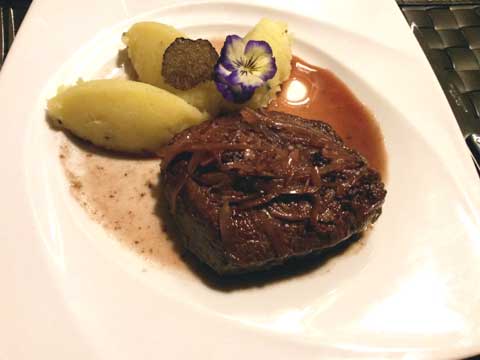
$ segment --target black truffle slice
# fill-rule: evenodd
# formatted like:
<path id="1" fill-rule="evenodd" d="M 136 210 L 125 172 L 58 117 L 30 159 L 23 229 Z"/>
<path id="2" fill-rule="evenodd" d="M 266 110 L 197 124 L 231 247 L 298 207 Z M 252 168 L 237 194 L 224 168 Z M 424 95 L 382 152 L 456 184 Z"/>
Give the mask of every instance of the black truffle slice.
<path id="1" fill-rule="evenodd" d="M 218 59 L 218 54 L 212 45 L 208 40 L 200 39 L 194 40 L 183 38 L 176 38 L 174 42 L 167 48 L 163 56 L 162 75 L 167 83 L 177 89 L 184 90 L 188 90 L 205 81 L 211 80 L 213 77 L 214 66 Z"/>

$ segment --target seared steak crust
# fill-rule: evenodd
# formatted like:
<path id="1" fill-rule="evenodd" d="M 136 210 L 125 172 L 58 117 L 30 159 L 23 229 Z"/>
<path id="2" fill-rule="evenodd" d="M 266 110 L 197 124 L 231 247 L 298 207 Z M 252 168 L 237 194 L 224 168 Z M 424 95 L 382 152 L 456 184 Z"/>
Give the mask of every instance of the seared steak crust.
<path id="1" fill-rule="evenodd" d="M 354 150 L 348 148 L 328 124 L 277 112 L 244 110 L 240 113 L 218 118 L 188 129 L 177 135 L 162 151 L 162 176 L 163 191 L 170 210 L 182 234 L 185 247 L 220 274 L 254 271 L 280 264 L 293 257 L 299 257 L 333 246 L 366 228 L 379 217 L 386 192 L 379 174 L 369 167 L 365 159 Z"/>

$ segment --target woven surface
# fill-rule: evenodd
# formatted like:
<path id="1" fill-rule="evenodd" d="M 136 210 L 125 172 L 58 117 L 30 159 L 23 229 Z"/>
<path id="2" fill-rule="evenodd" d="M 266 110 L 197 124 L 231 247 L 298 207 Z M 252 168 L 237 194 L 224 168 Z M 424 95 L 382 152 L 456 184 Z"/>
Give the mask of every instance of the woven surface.
<path id="1" fill-rule="evenodd" d="M 480 131 L 480 4 L 478 5 L 431 6 L 403 6 L 402 10 L 407 20 L 412 27 L 443 87 L 465 136 Z"/>

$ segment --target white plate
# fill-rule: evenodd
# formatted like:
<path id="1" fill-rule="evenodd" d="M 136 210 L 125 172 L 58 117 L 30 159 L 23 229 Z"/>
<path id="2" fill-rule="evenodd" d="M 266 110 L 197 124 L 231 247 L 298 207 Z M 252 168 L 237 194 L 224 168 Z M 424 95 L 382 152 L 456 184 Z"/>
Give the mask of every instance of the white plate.
<path id="1" fill-rule="evenodd" d="M 372 1 L 367 10 L 363 1 L 326 1 L 301 3 L 262 1 L 262 6 L 239 2 L 218 2 L 160 5 L 158 1 L 85 1 L 67 8 L 61 0 L 34 2 L 0 76 L 0 107 L 3 113 L 4 137 L 0 143 L 3 171 L 0 259 L 0 281 L 3 290 L 0 305 L 0 359 L 177 359 L 195 356 L 202 359 L 235 359 L 272 357 L 284 359 L 405 357 L 412 358 L 443 358 L 480 353 L 480 239 L 478 179 L 450 109 L 433 74 L 394 2 Z M 285 19 L 296 36 L 294 52 L 309 61 L 333 70 L 375 114 L 384 133 L 389 163 L 385 211 L 361 249 L 335 258 L 307 275 L 262 286 L 223 292 L 208 287 L 198 278 L 164 268 L 155 267 L 122 246 L 87 215 L 70 194 L 69 185 L 58 158 L 59 134 L 50 130 L 44 120 L 45 99 L 62 83 L 95 76 L 111 63 L 121 45 L 119 37 L 132 23 L 143 20 L 159 20 L 183 29 L 191 35 L 207 37 L 229 33 L 242 33 L 262 16 Z"/>

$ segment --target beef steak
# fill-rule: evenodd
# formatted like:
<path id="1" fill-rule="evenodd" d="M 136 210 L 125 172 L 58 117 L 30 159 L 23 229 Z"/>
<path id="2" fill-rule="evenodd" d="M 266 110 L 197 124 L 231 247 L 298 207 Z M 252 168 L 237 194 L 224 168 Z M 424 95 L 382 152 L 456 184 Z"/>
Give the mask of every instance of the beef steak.
<path id="1" fill-rule="evenodd" d="M 182 235 L 185 247 L 220 274 L 254 271 L 280 264 L 293 257 L 299 257 L 333 246 L 355 234 L 362 231 L 379 217 L 386 193 L 379 174 L 369 167 L 365 159 L 353 149 L 348 148 L 328 124 L 277 112 L 244 110 L 239 113 L 214 119 L 188 129 L 177 135 L 161 152 L 162 162 L 161 181 L 168 206 Z"/>

